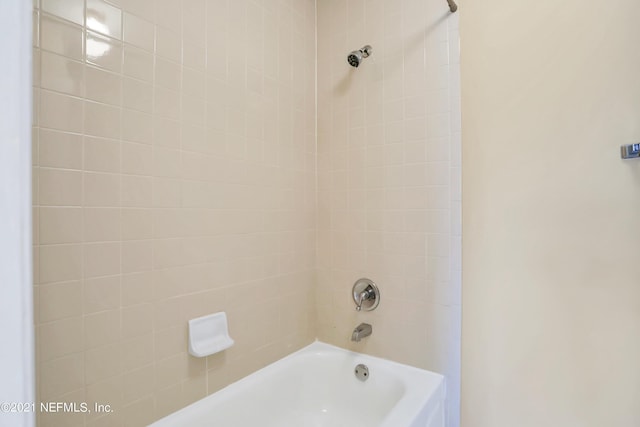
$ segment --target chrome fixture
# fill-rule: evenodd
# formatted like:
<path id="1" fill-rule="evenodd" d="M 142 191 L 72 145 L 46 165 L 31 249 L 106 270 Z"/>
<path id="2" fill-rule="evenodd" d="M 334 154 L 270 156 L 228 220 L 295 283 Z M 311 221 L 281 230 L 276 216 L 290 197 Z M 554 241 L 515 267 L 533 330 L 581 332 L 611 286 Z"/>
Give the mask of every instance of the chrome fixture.
<path id="1" fill-rule="evenodd" d="M 367 366 L 363 364 L 358 364 L 355 368 L 354 372 L 357 379 L 361 381 L 366 381 L 369 377 L 369 371 Z"/>
<path id="2" fill-rule="evenodd" d="M 622 159 L 627 159 L 636 158 L 640 157 L 640 144 L 636 142 L 636 144 L 625 145 L 621 146 L 621 155 Z"/>
<path id="3" fill-rule="evenodd" d="M 352 334 L 351 341 L 358 342 L 362 340 L 360 339 L 370 336 L 372 333 L 372 326 L 366 323 L 362 323 L 356 327 L 353 331 Z"/>
<path id="4" fill-rule="evenodd" d="M 359 66 L 363 59 L 369 57 L 372 51 L 372 47 L 370 45 L 366 45 L 359 50 L 351 52 L 348 56 L 348 63 L 352 66 L 357 68 Z"/>
<path id="5" fill-rule="evenodd" d="M 374 310 L 378 305 L 380 301 L 380 293 L 378 288 L 374 282 L 366 278 L 361 278 L 354 283 L 352 290 L 353 298 L 356 304 L 356 310 L 359 311 L 363 310 L 368 311 Z"/>
<path id="6" fill-rule="evenodd" d="M 453 13 L 457 11 L 458 7 L 454 0 L 447 0 L 447 2 L 449 6 L 451 12 Z"/>

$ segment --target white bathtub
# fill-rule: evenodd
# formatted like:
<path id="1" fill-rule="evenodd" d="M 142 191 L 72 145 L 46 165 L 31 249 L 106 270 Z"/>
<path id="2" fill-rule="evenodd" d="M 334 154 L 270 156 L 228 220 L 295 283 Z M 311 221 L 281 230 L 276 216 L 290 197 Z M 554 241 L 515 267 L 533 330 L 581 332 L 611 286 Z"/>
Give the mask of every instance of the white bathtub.
<path id="1" fill-rule="evenodd" d="M 154 423 L 152 427 L 339 427 L 445 427 L 444 410 L 445 388 L 444 377 L 438 374 L 389 361 L 349 351 L 320 342 L 316 342 L 262 369 L 217 392 Z M 365 382 L 356 378 L 354 371 L 357 364 L 365 364 L 369 370 L 368 378 Z"/>

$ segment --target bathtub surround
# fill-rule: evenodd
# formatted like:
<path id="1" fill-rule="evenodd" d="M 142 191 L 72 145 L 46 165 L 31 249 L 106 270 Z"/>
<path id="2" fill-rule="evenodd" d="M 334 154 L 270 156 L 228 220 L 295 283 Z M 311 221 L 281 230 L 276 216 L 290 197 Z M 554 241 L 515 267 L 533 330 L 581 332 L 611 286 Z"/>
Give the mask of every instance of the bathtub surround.
<path id="1" fill-rule="evenodd" d="M 341 347 L 372 354 L 445 374 L 448 379 L 449 426 L 458 426 L 459 349 L 460 345 L 460 143 L 458 37 L 457 14 L 451 14 L 444 0 L 363 1 L 323 0 L 317 2 L 318 12 L 318 275 L 317 298 L 319 339 Z M 359 277 L 367 277 L 376 283 L 381 293 L 380 305 L 372 312 L 357 312 L 350 288 Z M 372 54 L 355 68 L 347 64 L 347 56 L 354 48 L 371 44 Z M 363 322 L 373 325 L 373 334 L 359 342 L 351 342 L 353 328 Z"/>
<path id="2" fill-rule="evenodd" d="M 462 426 L 467 427 L 563 427 L 640 426 L 640 283 L 636 266 L 640 249 L 640 229 L 636 226 L 640 204 L 640 161 L 620 159 L 620 146 L 640 141 L 640 58 L 638 54 L 640 3 L 634 0 L 553 1 L 513 2 L 491 0 L 465 3 L 461 8 L 463 115 L 466 127 L 463 134 L 464 158 L 465 242 L 464 249 Z"/>
<path id="3" fill-rule="evenodd" d="M 34 12 L 34 80 L 35 120 L 34 137 L 36 293 L 39 401 L 107 402 L 115 411 L 108 415 L 49 414 L 40 417 L 38 426 L 143 426 L 196 400 L 311 342 L 316 336 L 313 286 L 315 278 L 315 2 L 307 1 L 188 0 L 128 1 L 72 0 L 40 0 Z M 224 309 L 235 345 L 222 353 L 200 359 L 187 355 L 187 320 Z"/>
<path id="4" fill-rule="evenodd" d="M 457 14 L 452 15 L 443 0 L 266 0 L 34 0 L 34 237 L 38 399 L 45 401 L 95 402 L 113 405 L 114 414 L 51 414 L 39 417 L 39 426 L 139 426 L 148 424 L 310 343 L 315 338 L 447 375 L 449 427 L 457 427 L 460 308 L 460 198 L 458 53 Z M 227 311 L 233 348 L 207 358 L 195 359 L 187 353 L 187 320 L 219 311 Z M 359 277 L 369 277 L 381 288 L 381 305 L 373 312 L 356 312 L 350 288 Z M 355 69 L 346 62 L 348 53 L 370 43 L 374 52 Z M 349 342 L 354 326 L 369 323 L 374 333 L 357 344 Z"/>

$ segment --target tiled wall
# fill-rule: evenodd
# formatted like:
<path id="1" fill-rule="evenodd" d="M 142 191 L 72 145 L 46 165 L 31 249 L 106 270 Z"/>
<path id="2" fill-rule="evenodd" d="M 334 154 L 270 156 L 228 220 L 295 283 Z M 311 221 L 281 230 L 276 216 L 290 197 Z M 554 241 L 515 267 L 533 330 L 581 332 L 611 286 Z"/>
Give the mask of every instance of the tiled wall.
<path id="1" fill-rule="evenodd" d="M 38 398 L 43 401 L 98 402 L 113 405 L 113 415 L 52 414 L 40 417 L 39 426 L 141 426 L 200 398 L 315 339 L 314 281 L 316 224 L 315 91 L 315 2 L 311 0 L 282 1 L 224 0 L 34 0 L 34 214 Z M 186 319 L 222 310 L 228 312 L 234 348 L 203 360 L 187 356 Z"/>
<path id="2" fill-rule="evenodd" d="M 445 0 L 320 0 L 318 4 L 318 257 L 319 274 L 317 293 L 318 333 L 321 340 L 443 373 L 448 377 L 449 405 L 449 427 L 458 425 L 458 408 L 460 336 L 460 142 L 459 67 L 457 14 L 450 14 Z M 373 312 L 357 313 L 351 295 L 351 286 L 362 275 L 378 283 L 381 293 L 381 305 Z M 356 70 L 347 64 L 347 53 L 366 44 L 373 46 L 373 54 Z M 373 335 L 358 343 L 350 343 L 351 330 L 361 322 L 372 323 Z"/>

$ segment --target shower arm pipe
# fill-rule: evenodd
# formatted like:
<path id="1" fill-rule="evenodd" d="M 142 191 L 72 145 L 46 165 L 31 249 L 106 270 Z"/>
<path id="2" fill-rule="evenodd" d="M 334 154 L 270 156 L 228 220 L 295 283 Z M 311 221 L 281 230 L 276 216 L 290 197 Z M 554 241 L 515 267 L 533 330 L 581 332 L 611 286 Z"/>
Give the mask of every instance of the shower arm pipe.
<path id="1" fill-rule="evenodd" d="M 447 2 L 449 6 L 451 12 L 453 13 L 457 11 L 458 7 L 454 0 L 447 0 Z"/>

